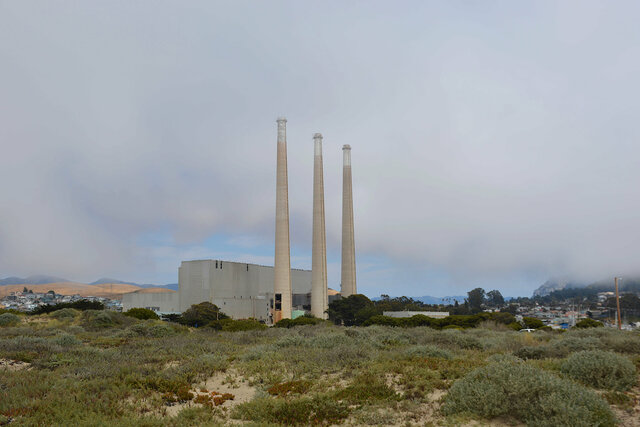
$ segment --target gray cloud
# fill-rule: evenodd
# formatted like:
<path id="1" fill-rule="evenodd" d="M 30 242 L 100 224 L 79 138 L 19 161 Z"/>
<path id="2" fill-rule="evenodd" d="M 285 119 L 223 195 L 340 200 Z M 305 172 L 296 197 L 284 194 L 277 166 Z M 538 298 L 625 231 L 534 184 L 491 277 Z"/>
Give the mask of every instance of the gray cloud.
<path id="1" fill-rule="evenodd" d="M 524 292 L 550 275 L 596 278 L 639 272 L 634 249 L 640 238 L 638 184 L 640 178 L 637 115 L 640 32 L 636 29 L 637 3 L 539 2 L 344 3 L 256 2 L 139 2 L 0 2 L 0 143 L 3 154 L 0 166 L 0 271 L 9 274 L 51 273 L 85 279 L 105 273 L 163 280 L 182 256 L 205 256 L 204 239 L 221 232 L 245 247 L 252 241 L 270 244 L 273 232 L 275 173 L 275 117 L 285 113 L 289 120 L 289 165 L 292 242 L 302 265 L 308 260 L 311 232 L 311 134 L 324 133 L 328 246 L 335 256 L 340 244 L 341 145 L 348 142 L 353 148 L 356 231 L 360 284 L 366 290 L 416 295 L 459 292 L 474 284 L 495 284 L 508 294 Z M 155 247 L 142 241 L 155 233 L 169 233 L 173 242 Z M 269 256 L 246 249 L 236 255 L 262 261 Z"/>

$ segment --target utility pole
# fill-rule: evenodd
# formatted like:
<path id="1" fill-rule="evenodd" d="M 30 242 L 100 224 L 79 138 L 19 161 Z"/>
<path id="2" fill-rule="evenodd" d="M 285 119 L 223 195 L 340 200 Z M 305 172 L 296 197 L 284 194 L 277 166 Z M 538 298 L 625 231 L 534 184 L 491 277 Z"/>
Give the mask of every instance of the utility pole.
<path id="1" fill-rule="evenodd" d="M 621 330 L 621 317 L 620 304 L 619 295 L 618 280 L 622 278 L 615 277 L 614 281 L 615 281 L 616 304 L 617 306 L 617 315 L 618 329 Z"/>

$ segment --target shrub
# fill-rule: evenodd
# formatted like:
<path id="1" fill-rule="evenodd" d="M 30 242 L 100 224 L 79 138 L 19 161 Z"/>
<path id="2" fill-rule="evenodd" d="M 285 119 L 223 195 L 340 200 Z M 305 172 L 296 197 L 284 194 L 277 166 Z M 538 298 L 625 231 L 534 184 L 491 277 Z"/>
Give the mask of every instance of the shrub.
<path id="1" fill-rule="evenodd" d="M 363 326 L 367 326 L 376 325 L 396 327 L 401 325 L 400 319 L 382 315 L 376 315 L 371 317 L 363 323 Z"/>
<path id="2" fill-rule="evenodd" d="M 518 331 L 523 328 L 522 327 L 520 323 L 516 322 L 512 322 L 507 326 L 511 329 L 516 330 L 514 331 Z"/>
<path id="3" fill-rule="evenodd" d="M 529 425 L 542 426 L 560 426 L 564 425 L 579 426 L 614 426 L 615 419 L 608 405 L 595 393 L 571 381 L 559 378 L 550 373 L 523 363 L 515 363 L 504 360 L 477 369 L 455 382 L 446 396 L 442 410 L 447 415 L 462 413 L 469 413 L 488 418 L 511 416 Z"/>
<path id="4" fill-rule="evenodd" d="M 315 317 L 309 316 L 302 316 L 295 319 L 283 319 L 276 323 L 274 327 L 283 328 L 290 328 L 298 326 L 307 325 L 313 325 L 325 322 L 323 320 Z"/>
<path id="5" fill-rule="evenodd" d="M 367 373 L 359 376 L 354 379 L 350 385 L 336 393 L 337 398 L 354 404 L 363 403 L 371 403 L 372 401 L 391 400 L 398 397 L 395 391 L 387 385 L 382 377 L 372 374 Z"/>
<path id="6" fill-rule="evenodd" d="M 418 346 L 411 347 L 405 351 L 405 355 L 410 358 L 423 358 L 432 357 L 445 359 L 449 360 L 453 358 L 453 354 L 449 351 L 432 345 L 424 345 Z"/>
<path id="7" fill-rule="evenodd" d="M 255 319 L 241 319 L 237 320 L 227 319 L 221 321 L 223 331 L 239 331 L 260 330 L 267 329 L 266 325 Z"/>
<path id="8" fill-rule="evenodd" d="M 132 308 L 122 314 L 126 316 L 132 317 L 141 320 L 158 320 L 159 318 L 157 314 L 153 311 L 149 309 L 141 308 Z"/>
<path id="9" fill-rule="evenodd" d="M 51 312 L 49 315 L 50 317 L 55 319 L 62 320 L 72 319 L 78 316 L 79 312 L 78 310 L 71 308 L 64 308 L 59 310 Z"/>
<path id="10" fill-rule="evenodd" d="M 62 347 L 70 347 L 78 345 L 82 343 L 82 342 L 73 335 L 67 333 L 64 333 L 57 335 L 53 340 L 54 343 L 61 346 Z"/>
<path id="11" fill-rule="evenodd" d="M 5 314 L 0 314 L 0 327 L 7 326 L 14 326 L 19 324 L 20 322 L 20 317 L 14 314 L 10 313 L 3 313 Z"/>
<path id="12" fill-rule="evenodd" d="M 204 302 L 192 305 L 188 310 L 184 312 L 178 320 L 181 323 L 190 326 L 196 326 L 198 327 L 205 326 L 213 321 L 225 319 L 229 317 L 221 312 L 219 307 L 209 302 Z"/>
<path id="13" fill-rule="evenodd" d="M 125 326 L 136 322 L 134 319 L 112 311 L 85 310 L 82 314 L 81 320 L 84 327 L 90 330 L 97 330 L 119 326 Z"/>
<path id="14" fill-rule="evenodd" d="M 539 319 L 531 317 L 523 317 L 522 323 L 524 324 L 525 328 L 537 329 L 543 327 L 544 323 Z"/>
<path id="15" fill-rule="evenodd" d="M 90 310 L 104 310 L 105 307 L 104 304 L 98 301 L 93 301 L 85 299 L 82 299 L 77 301 L 66 303 L 60 303 L 49 305 L 43 305 L 38 307 L 28 314 L 43 314 L 50 313 L 67 308 L 77 309 L 81 311 Z"/>
<path id="16" fill-rule="evenodd" d="M 172 326 L 158 321 L 144 321 L 130 326 L 125 332 L 125 335 L 140 336 L 158 338 L 171 336 L 177 334 L 176 325 Z"/>
<path id="17" fill-rule="evenodd" d="M 583 329 L 595 327 L 603 327 L 604 325 L 603 323 L 590 318 L 586 318 L 577 322 L 575 326 L 577 328 Z"/>
<path id="18" fill-rule="evenodd" d="M 303 394 L 307 392 L 311 386 L 311 382 L 307 381 L 300 380 L 298 381 L 292 381 L 281 383 L 275 384 L 266 391 L 270 394 L 281 397 L 287 396 L 291 394 Z"/>
<path id="19" fill-rule="evenodd" d="M 287 400 L 267 398 L 258 398 L 235 407 L 230 415 L 234 418 L 261 423 L 271 423 L 287 425 L 332 425 L 341 423 L 349 414 L 349 409 L 346 404 L 332 399 L 324 395 L 320 395 L 312 398 L 300 398 Z"/>
<path id="20" fill-rule="evenodd" d="M 525 346 L 514 352 L 514 355 L 521 359 L 542 359 L 548 356 L 547 348 L 544 346 Z"/>
<path id="21" fill-rule="evenodd" d="M 611 352 L 607 352 L 599 350 L 594 350 L 590 351 L 582 351 L 571 355 L 562 363 L 561 368 L 562 372 L 575 379 L 585 384 L 598 388 L 622 391 L 627 390 L 637 383 L 637 378 L 636 368 L 628 358 Z"/>

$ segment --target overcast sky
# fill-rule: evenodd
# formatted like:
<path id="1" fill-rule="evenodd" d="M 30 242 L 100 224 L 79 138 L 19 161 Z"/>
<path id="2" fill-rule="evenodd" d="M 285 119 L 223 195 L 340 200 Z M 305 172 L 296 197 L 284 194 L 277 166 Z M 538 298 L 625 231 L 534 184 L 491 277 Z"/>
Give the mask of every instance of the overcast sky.
<path id="1" fill-rule="evenodd" d="M 322 1 L 0 1 L 0 275 L 52 274 L 84 282 L 105 276 L 148 283 L 177 283 L 177 269 L 181 260 L 211 258 L 272 265 L 275 210 L 276 117 L 287 116 L 292 267 L 311 268 L 313 133 L 324 134 L 324 150 L 329 286 L 340 289 L 341 145 L 352 145 L 354 204 L 358 290 L 368 295 L 460 295 L 478 285 L 507 295 L 527 295 L 550 276 L 592 280 L 640 272 L 640 131 L 640 35 L 638 2 L 538 1 Z"/>

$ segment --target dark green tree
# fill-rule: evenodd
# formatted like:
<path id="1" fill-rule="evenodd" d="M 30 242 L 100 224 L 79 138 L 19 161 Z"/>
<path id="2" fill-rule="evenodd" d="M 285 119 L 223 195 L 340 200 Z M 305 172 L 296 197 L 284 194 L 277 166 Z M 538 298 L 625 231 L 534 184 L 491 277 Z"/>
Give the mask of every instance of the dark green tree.
<path id="1" fill-rule="evenodd" d="M 184 312 L 179 320 L 180 323 L 190 326 L 202 327 L 206 325 L 212 321 L 225 319 L 229 317 L 222 312 L 221 312 L 219 307 L 209 302 L 204 302 L 192 305 L 188 310 Z"/>
<path id="2" fill-rule="evenodd" d="M 122 314 L 142 320 L 154 319 L 155 320 L 159 319 L 158 315 L 153 311 L 149 309 L 141 308 L 132 308 Z"/>
<path id="3" fill-rule="evenodd" d="M 513 304 L 509 304 L 508 306 L 504 307 L 502 307 L 500 311 L 502 312 L 509 313 L 513 315 L 515 315 L 517 312 L 517 305 Z"/>
<path id="4" fill-rule="evenodd" d="M 355 294 L 345 298 L 341 298 L 330 303 L 327 312 L 330 320 L 337 324 L 343 324 L 346 326 L 360 325 L 374 315 L 382 313 L 376 309 L 374 303 L 364 295 L 360 294 Z"/>
<path id="5" fill-rule="evenodd" d="M 540 328 L 544 326 L 544 323 L 539 319 L 531 317 L 523 317 L 523 321 L 522 321 L 525 327 L 525 328 L 536 329 Z"/>
<path id="6" fill-rule="evenodd" d="M 487 305 L 491 307 L 499 307 L 503 306 L 505 302 L 503 297 L 500 292 L 501 291 L 495 290 L 493 290 L 486 293 Z"/>
<path id="7" fill-rule="evenodd" d="M 590 318 L 586 318 L 581 320 L 576 323 L 575 327 L 581 329 L 596 327 L 603 327 L 604 325 L 603 323 Z"/>
<path id="8" fill-rule="evenodd" d="M 482 311 L 482 306 L 485 301 L 485 293 L 484 289 L 480 288 L 476 288 L 468 292 L 468 296 L 467 301 L 471 313 L 477 313 Z"/>

